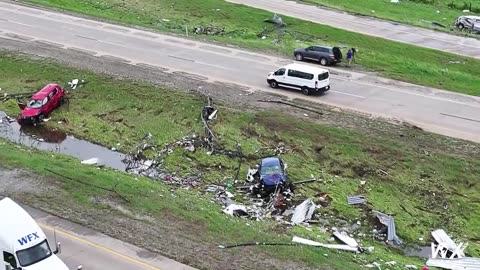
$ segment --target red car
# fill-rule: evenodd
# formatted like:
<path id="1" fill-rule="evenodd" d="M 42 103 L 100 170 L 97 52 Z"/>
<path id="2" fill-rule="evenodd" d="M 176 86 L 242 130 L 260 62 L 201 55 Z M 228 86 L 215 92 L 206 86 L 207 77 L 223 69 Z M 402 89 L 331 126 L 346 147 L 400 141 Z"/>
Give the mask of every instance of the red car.
<path id="1" fill-rule="evenodd" d="M 42 89 L 33 95 L 28 103 L 29 104 L 17 103 L 22 111 L 17 120 L 21 124 L 34 124 L 41 123 L 45 117 L 46 117 L 54 110 L 60 106 L 64 103 L 65 95 L 65 91 L 60 85 L 56 84 L 48 84 Z"/>

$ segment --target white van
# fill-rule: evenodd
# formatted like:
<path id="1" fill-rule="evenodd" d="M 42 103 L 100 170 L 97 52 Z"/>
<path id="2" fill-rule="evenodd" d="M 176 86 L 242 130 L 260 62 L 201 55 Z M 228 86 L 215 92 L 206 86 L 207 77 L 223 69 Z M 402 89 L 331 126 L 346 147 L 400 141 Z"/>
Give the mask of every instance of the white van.
<path id="1" fill-rule="evenodd" d="M 56 256 L 60 249 L 60 244 L 56 245 L 56 250 L 52 252 L 45 234 L 39 226 L 29 214 L 21 207 L 9 198 L 0 199 L 0 248 L 3 258 L 0 269 L 37 270 L 69 270 L 67 266 Z"/>
<path id="2" fill-rule="evenodd" d="M 277 71 L 268 73 L 267 82 L 272 88 L 276 88 L 280 86 L 290 88 L 301 90 L 303 94 L 307 95 L 317 93 L 322 93 L 330 89 L 329 72 L 327 69 L 320 68 L 307 65 L 297 64 L 290 64 L 278 69 Z"/>

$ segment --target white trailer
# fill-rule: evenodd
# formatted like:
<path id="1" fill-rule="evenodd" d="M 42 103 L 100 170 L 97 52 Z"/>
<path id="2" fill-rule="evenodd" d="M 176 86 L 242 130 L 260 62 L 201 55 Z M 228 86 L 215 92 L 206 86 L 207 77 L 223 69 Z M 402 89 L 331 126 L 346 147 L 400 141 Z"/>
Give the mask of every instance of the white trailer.
<path id="1" fill-rule="evenodd" d="M 46 237 L 45 233 L 30 215 L 19 205 L 9 198 L 5 198 L 0 201 L 0 248 L 3 258 L 0 270 L 69 270 L 67 266 L 55 255 L 60 252 L 60 243 L 56 243 L 56 250 L 52 251 Z"/>

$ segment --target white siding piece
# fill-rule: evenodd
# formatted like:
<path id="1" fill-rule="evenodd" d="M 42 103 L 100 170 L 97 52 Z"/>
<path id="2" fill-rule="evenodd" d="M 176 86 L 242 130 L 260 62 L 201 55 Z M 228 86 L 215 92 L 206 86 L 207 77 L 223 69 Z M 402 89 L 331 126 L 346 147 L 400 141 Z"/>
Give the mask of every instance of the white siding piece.
<path id="1" fill-rule="evenodd" d="M 430 259 L 426 262 L 427 266 L 436 267 L 445 269 L 456 270 L 480 270 L 480 258 L 474 258 L 464 257 L 466 258 L 448 259 Z"/>

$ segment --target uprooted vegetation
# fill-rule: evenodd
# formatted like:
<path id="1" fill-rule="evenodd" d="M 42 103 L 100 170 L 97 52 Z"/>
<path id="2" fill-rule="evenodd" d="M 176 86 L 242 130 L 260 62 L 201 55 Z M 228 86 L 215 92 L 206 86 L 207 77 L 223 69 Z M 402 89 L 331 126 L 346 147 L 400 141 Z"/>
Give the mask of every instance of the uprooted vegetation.
<path id="1" fill-rule="evenodd" d="M 208 124 L 222 150 L 213 154 L 210 144 L 182 144 L 191 141 L 194 135 L 204 143 L 205 128 L 201 113 L 205 103 L 205 97 L 154 87 L 145 83 L 120 81 L 86 72 L 54 66 L 37 68 L 37 63 L 5 57 L 1 68 L 8 79 L 2 87 L 3 91 L 20 92 L 40 87 L 51 80 L 69 81 L 73 76 L 80 76 L 88 81 L 88 85 L 72 94 L 69 107 L 57 111 L 45 125 L 77 135 L 109 147 L 121 143 L 120 150 L 126 154 L 149 133 L 158 150 L 174 145 L 168 155 L 162 157 L 166 177 L 158 178 L 161 184 L 83 165 L 79 161 L 60 156 L 19 150 L 10 144 L 2 144 L 0 159 L 2 166 L 23 167 L 53 178 L 60 191 L 58 199 L 73 193 L 72 199 L 87 209 L 100 206 L 93 202 L 111 201 L 117 192 L 128 200 L 114 200 L 114 204 L 123 209 L 159 220 L 164 217 L 185 225 L 192 223 L 203 235 L 192 229 L 186 231 L 186 236 L 214 249 L 219 245 L 242 242 L 263 241 L 289 241 L 292 235 L 323 241 L 328 241 L 330 235 L 326 230 L 336 226 L 349 228 L 362 245 L 374 245 L 376 252 L 355 257 L 342 253 L 329 253 L 330 258 L 323 256 L 326 251 L 311 249 L 298 251 L 296 247 L 281 247 L 269 249 L 274 256 L 302 261 L 315 266 L 325 265 L 337 269 L 357 269 L 354 265 L 365 265 L 378 259 L 399 261 L 406 263 L 419 260 L 400 258 L 399 251 L 369 237 L 377 222 L 371 215 L 371 209 L 394 215 L 398 234 L 406 245 L 429 245 L 429 232 L 437 228 L 442 228 L 471 243 L 468 252 L 472 255 L 480 254 L 478 239 L 478 188 L 475 177 L 480 175 L 478 145 L 451 141 L 444 143 L 429 134 L 385 123 L 378 124 L 378 128 L 338 128 L 325 124 L 319 124 L 307 117 L 297 118 L 280 111 L 285 107 L 271 107 L 269 111 L 257 112 L 244 112 L 228 104 L 216 103 L 217 118 Z M 302 226 L 292 228 L 285 224 L 229 218 L 220 212 L 221 208 L 209 202 L 213 194 L 202 195 L 210 184 L 227 187 L 237 197 L 244 197 L 238 185 L 245 181 L 248 168 L 254 166 L 263 156 L 278 154 L 288 163 L 289 178 L 294 182 L 314 178 L 319 181 L 298 186 L 292 205 L 297 205 L 308 197 L 324 207 L 317 210 L 317 220 L 322 225 L 312 224 L 308 230 Z M 177 188 L 173 185 L 163 185 L 167 175 L 171 179 L 188 179 L 195 175 L 196 185 L 181 185 L 190 189 Z M 360 194 L 367 196 L 367 205 L 359 207 L 348 205 L 346 197 Z M 1 109 L 14 116 L 16 108 L 8 103 L 0 103 Z M 238 173 L 239 158 L 231 153 L 238 153 L 239 145 L 244 156 Z M 108 189 L 104 190 L 78 183 L 70 179 L 76 179 Z M 54 172 L 72 178 L 68 179 L 43 169 L 48 165 Z M 330 261 L 334 258 L 344 258 L 340 264 Z M 333 117 L 340 123 L 340 114 Z M 198 264 L 199 260 L 191 259 L 193 264 Z M 359 116 L 348 115 L 343 117 L 350 118 Z"/>

